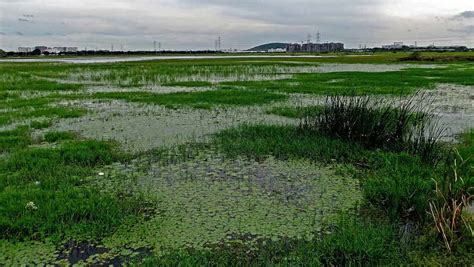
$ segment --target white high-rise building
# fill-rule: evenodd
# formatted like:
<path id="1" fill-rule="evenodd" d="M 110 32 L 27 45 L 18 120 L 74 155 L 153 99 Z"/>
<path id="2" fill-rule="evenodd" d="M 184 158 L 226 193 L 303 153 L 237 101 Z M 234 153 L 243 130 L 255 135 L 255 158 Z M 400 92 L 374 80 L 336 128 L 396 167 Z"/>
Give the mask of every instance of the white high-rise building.
<path id="1" fill-rule="evenodd" d="M 18 52 L 23 53 L 29 53 L 33 51 L 34 50 L 30 47 L 18 47 Z"/>

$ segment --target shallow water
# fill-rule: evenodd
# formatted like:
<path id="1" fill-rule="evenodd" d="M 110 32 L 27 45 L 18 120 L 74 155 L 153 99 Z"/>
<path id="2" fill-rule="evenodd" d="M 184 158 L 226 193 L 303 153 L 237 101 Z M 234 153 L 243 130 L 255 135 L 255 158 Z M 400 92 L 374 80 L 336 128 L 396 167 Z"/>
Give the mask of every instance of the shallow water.
<path id="1" fill-rule="evenodd" d="M 302 56 L 291 56 L 287 55 L 265 56 L 257 55 L 253 56 L 245 55 L 240 56 L 142 56 L 134 57 L 136 56 L 128 57 L 88 57 L 80 58 L 82 57 L 70 58 L 48 58 L 8 59 L 1 59 L 0 62 L 55 62 L 70 63 L 79 64 L 102 63 L 131 62 L 140 61 L 169 60 L 170 59 L 183 59 L 187 60 L 198 59 L 238 59 L 261 58 L 333 58 L 337 56 L 314 56 L 310 55 Z M 355 56 L 350 57 L 357 57 L 357 55 L 353 55 Z"/>
<path id="2" fill-rule="evenodd" d="M 60 120 L 51 130 L 78 132 L 83 137 L 101 140 L 116 140 L 127 150 L 136 152 L 149 150 L 158 147 L 167 147 L 193 141 L 205 141 L 208 136 L 221 130 L 236 126 L 242 123 L 264 123 L 281 124 L 294 123 L 294 120 L 264 113 L 261 107 L 216 108 L 211 110 L 196 109 L 183 107 L 179 109 L 171 109 L 156 105 L 151 105 L 128 103 L 121 101 L 90 101 L 82 102 L 62 103 L 89 109 L 93 113 L 80 118 Z"/>

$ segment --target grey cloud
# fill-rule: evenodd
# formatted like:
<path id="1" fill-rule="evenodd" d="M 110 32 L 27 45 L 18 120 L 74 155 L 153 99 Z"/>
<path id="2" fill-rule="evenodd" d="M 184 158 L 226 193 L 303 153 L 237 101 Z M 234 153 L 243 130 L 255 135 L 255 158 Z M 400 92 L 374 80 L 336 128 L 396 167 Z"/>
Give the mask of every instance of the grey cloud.
<path id="1" fill-rule="evenodd" d="M 465 11 L 458 14 L 452 17 L 452 19 L 456 20 L 465 19 L 474 19 L 474 10 L 472 11 Z"/>
<path id="2" fill-rule="evenodd" d="M 474 18 L 474 11 L 466 11 L 461 13 L 458 15 L 464 18 Z"/>
<path id="3" fill-rule="evenodd" d="M 121 44 L 134 49 L 147 48 L 156 40 L 161 42 L 169 49 L 207 49 L 213 47 L 215 38 L 222 35 L 223 47 L 246 48 L 265 42 L 277 41 L 288 42 L 297 42 L 305 39 L 308 33 L 315 34 L 317 30 L 321 30 L 323 41 L 343 41 L 350 47 L 355 47 L 360 44 L 377 45 L 399 41 L 419 40 L 441 35 L 448 39 L 465 35 L 459 30 L 464 28 L 472 11 L 461 12 L 463 19 L 451 20 L 450 14 L 441 12 L 435 16 L 402 19 L 385 10 L 384 5 L 395 0 L 263 0 L 141 0 L 132 1 L 120 0 L 84 0 L 80 1 L 64 0 L 57 0 L 49 5 L 40 0 L 0 0 L 2 7 L 0 18 L 0 30 L 7 33 L 2 36 L 2 44 L 12 49 L 29 42 L 33 44 L 40 42 L 53 45 L 70 44 L 68 45 L 110 47 L 110 43 Z M 440 28 L 458 29 L 440 32 Z M 468 10 L 465 6 L 457 10 Z M 14 34 L 18 31 L 24 35 Z"/>
<path id="4" fill-rule="evenodd" d="M 378 8 L 382 2 L 379 0 L 354 0 L 349 2 L 342 0 L 327 1 L 321 0 L 296 0 L 292 1 L 282 0 L 243 0 L 239 1 L 225 0 L 205 0 L 201 1 L 187 0 L 177 0 L 185 7 L 204 7 L 209 6 L 218 8 L 220 12 L 226 15 L 249 19 L 273 24 L 290 25 L 298 25 L 321 24 L 337 21 L 342 22 L 350 19 L 351 23 L 355 20 L 370 20 L 370 16 L 376 16 Z"/>

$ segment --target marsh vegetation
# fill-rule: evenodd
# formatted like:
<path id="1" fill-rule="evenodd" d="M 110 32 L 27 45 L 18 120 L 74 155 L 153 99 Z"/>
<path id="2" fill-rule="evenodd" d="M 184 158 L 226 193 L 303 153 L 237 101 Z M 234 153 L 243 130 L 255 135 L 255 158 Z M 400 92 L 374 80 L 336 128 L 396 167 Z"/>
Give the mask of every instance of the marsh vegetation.
<path id="1" fill-rule="evenodd" d="M 95 265 L 293 265 L 469 265 L 473 255 L 472 209 L 474 178 L 474 109 L 474 64 L 459 60 L 424 60 L 438 55 L 421 54 L 414 63 L 405 58 L 382 54 L 371 57 L 204 59 L 85 64 L 0 62 L 0 265 L 88 264 Z"/>

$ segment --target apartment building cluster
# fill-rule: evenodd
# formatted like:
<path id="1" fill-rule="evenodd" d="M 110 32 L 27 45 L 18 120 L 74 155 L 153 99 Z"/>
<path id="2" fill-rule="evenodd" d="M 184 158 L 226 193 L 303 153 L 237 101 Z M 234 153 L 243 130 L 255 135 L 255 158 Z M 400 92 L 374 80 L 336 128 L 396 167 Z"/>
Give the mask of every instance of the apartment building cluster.
<path id="1" fill-rule="evenodd" d="M 36 50 L 39 50 L 42 54 L 45 53 L 54 54 L 74 52 L 78 52 L 78 48 L 76 47 L 54 47 L 40 46 L 37 46 L 33 47 L 18 47 L 18 52 L 21 53 L 31 53 Z"/>
<path id="2" fill-rule="evenodd" d="M 313 43 L 309 42 L 307 43 L 300 44 L 296 43 L 288 44 L 286 48 L 287 53 L 288 52 L 334 52 L 343 51 L 344 49 L 344 44 L 342 43 L 336 43 L 332 42 L 328 43 Z"/>

